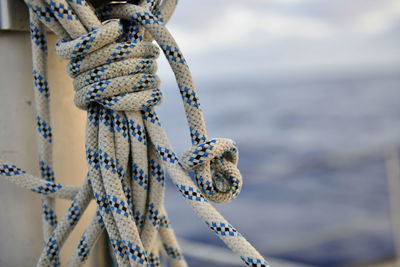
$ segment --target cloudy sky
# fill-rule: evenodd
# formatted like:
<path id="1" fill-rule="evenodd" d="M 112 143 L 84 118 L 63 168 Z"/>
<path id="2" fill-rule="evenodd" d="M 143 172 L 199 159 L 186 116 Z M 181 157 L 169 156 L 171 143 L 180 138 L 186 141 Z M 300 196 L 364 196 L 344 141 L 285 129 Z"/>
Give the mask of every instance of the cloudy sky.
<path id="1" fill-rule="evenodd" d="M 400 67 L 400 1 L 396 0 L 269 0 L 221 0 L 217 1 L 207 0 L 197 1 L 181 0 L 168 26 L 187 58 L 193 74 L 197 77 L 205 77 L 246 73 L 248 75 L 288 75 L 320 72 L 329 73 L 365 72 L 393 70 Z M 165 68 L 161 67 L 160 74 L 165 73 Z"/>

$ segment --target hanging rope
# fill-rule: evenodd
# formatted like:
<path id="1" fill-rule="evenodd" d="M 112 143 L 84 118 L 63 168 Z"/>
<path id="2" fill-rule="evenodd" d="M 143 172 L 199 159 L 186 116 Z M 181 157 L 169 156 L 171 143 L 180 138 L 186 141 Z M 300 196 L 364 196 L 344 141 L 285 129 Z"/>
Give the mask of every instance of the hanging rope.
<path id="1" fill-rule="evenodd" d="M 37 266 L 59 266 L 59 251 L 93 197 L 97 204 L 97 211 L 84 232 L 68 266 L 77 266 L 84 263 L 97 239 L 105 229 L 112 245 L 119 266 L 160 266 L 158 236 L 172 266 L 187 266 L 167 217 L 163 202 L 164 188 L 164 167 L 182 195 L 207 225 L 249 266 L 269 266 L 262 256 L 247 242 L 245 238 L 222 217 L 209 202 L 226 203 L 235 198 L 240 192 L 242 179 L 237 167 L 238 153 L 235 143 L 228 139 L 208 139 L 200 105 L 187 64 L 175 41 L 165 27 L 176 6 L 176 0 L 141 0 L 138 5 L 123 3 L 106 5 L 95 11 L 83 0 L 25 0 L 30 10 L 33 63 L 39 146 L 39 157 L 42 179 L 34 177 L 14 165 L 0 161 L 0 175 L 21 186 L 43 195 L 43 209 L 45 246 Z M 56 45 L 56 53 L 61 57 L 70 61 L 66 69 L 73 80 L 75 92 L 74 102 L 77 107 L 87 111 L 86 142 L 86 156 L 88 164 L 88 174 L 81 188 L 55 183 L 52 167 L 50 112 L 49 107 L 49 87 L 47 81 L 47 50 L 44 26 L 48 27 L 60 38 Z M 156 60 L 159 55 L 159 49 L 151 40 L 156 41 L 166 57 L 175 75 L 183 101 L 192 140 L 192 147 L 179 159 L 173 151 L 154 109 L 162 100 L 159 78 L 155 74 L 157 69 Z M 54 210 L 54 198 L 72 199 L 72 204 L 58 223 Z M 197 186 L 187 173 L 193 170 Z"/>

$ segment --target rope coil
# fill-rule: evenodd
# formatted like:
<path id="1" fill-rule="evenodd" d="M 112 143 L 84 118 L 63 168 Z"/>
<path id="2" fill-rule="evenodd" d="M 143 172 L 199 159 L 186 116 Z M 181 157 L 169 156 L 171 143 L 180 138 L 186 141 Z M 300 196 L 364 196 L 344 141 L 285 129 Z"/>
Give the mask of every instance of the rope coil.
<path id="1" fill-rule="evenodd" d="M 176 0 L 141 0 L 139 5 L 125 4 L 111 4 L 94 11 L 84 0 L 25 0 L 30 10 L 34 72 L 38 77 L 35 84 L 38 114 L 44 114 L 44 119 L 38 115 L 40 138 L 46 141 L 40 154 L 46 157 L 43 169 L 51 170 L 51 149 L 48 101 L 48 90 L 43 90 L 47 78 L 46 51 L 43 24 L 53 30 L 60 38 L 56 45 L 56 53 L 62 58 L 71 60 L 66 68 L 73 81 L 75 93 L 74 101 L 76 106 L 87 111 L 86 144 L 86 156 L 89 170 L 85 182 L 78 188 L 54 183 L 54 178 L 47 181 L 32 177 L 16 166 L 0 162 L 0 174 L 20 185 L 46 196 L 43 203 L 45 226 L 45 246 L 37 266 L 59 266 L 59 251 L 93 197 L 97 204 L 97 211 L 86 229 L 68 266 L 76 266 L 85 262 L 92 247 L 103 230 L 107 232 L 119 266 L 156 266 L 160 265 L 158 234 L 172 266 L 187 266 L 167 217 L 163 202 L 165 169 L 183 196 L 206 224 L 213 231 L 249 266 L 268 266 L 268 264 L 240 233 L 221 216 L 209 202 L 226 203 L 235 198 L 241 190 L 242 178 L 237 166 L 238 152 L 236 145 L 232 140 L 219 138 L 208 139 L 198 97 L 186 62 L 176 43 L 164 25 L 172 14 L 176 4 Z M 192 139 L 192 147 L 179 159 L 171 147 L 153 107 L 163 102 L 159 79 L 155 74 L 157 69 L 156 60 L 159 55 L 158 47 L 152 42 L 154 38 L 168 60 L 175 75 L 182 97 Z M 54 214 L 54 197 L 72 198 L 72 205 L 58 223 L 56 217 L 49 221 L 49 215 Z M 193 170 L 198 188 L 184 170 Z"/>
<path id="2" fill-rule="evenodd" d="M 87 110 L 89 105 L 95 102 L 112 110 L 119 111 L 140 111 L 160 103 L 162 99 L 162 93 L 158 88 L 160 84 L 159 78 L 154 74 L 157 68 L 155 60 L 159 55 L 158 49 L 153 43 L 144 43 L 138 48 L 134 43 L 128 42 L 114 44 L 115 41 L 121 37 L 122 33 L 122 25 L 117 21 L 109 21 L 100 27 L 77 39 L 70 41 L 61 41 L 57 43 L 56 52 L 60 57 L 71 60 L 70 66 L 75 64 L 74 71 L 70 74 L 74 81 L 75 96 L 74 101 L 77 107 Z M 80 62 L 78 69 L 75 62 Z"/>
<path id="3" fill-rule="evenodd" d="M 237 168 L 238 156 L 238 151 L 235 142 L 229 139 L 219 138 L 215 138 L 204 142 L 200 142 L 184 153 L 182 157 L 182 162 L 186 169 L 195 171 L 195 178 L 198 185 L 207 198 L 216 203 L 226 203 L 232 201 L 240 192 L 242 184 L 242 176 Z M 211 176 L 210 169 L 214 171 L 214 172 Z"/>

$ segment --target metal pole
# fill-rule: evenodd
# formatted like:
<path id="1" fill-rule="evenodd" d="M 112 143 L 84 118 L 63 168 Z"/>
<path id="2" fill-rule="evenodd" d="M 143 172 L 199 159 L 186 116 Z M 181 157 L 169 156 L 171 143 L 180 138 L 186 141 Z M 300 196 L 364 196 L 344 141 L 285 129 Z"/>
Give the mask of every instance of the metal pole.
<path id="1" fill-rule="evenodd" d="M 38 175 L 37 166 L 37 154 L 34 103 L 32 86 L 30 42 L 28 33 L 6 32 L 0 31 L 0 80 L 1 84 L 0 95 L 0 156 L 8 161 L 17 163 L 28 171 Z M 42 245 L 41 220 L 41 210 L 40 197 L 19 188 L 1 179 L 0 184 L 0 241 L 0 266 L 32 266 L 40 254 Z"/>
<path id="2" fill-rule="evenodd" d="M 0 30 L 0 85 L 0 157 L 21 167 L 33 174 L 39 176 L 36 137 L 36 131 L 33 89 L 30 38 L 28 31 Z M 84 147 L 84 136 L 86 116 L 84 112 L 76 108 L 73 103 L 73 94 L 72 81 L 66 74 L 66 62 L 55 55 L 54 50 L 56 39 L 55 35 L 49 34 L 49 60 L 51 96 L 51 104 L 54 151 L 54 164 L 56 180 L 63 183 L 81 185 L 85 177 L 87 170 Z M 21 189 L 0 178 L 0 266 L 34 266 L 43 248 L 41 220 L 41 208 L 40 195 Z M 81 234 L 95 212 L 95 203 L 92 203 L 61 251 L 61 260 L 65 264 L 77 246 Z M 93 251 L 87 266 L 101 266 L 98 262 L 105 262 L 103 252 L 97 253 Z M 56 208 L 58 218 L 62 217 L 70 204 L 70 201 L 58 200 Z M 92 261 L 95 256 L 97 261 Z"/>
<path id="3" fill-rule="evenodd" d="M 26 6 L 23 0 L 0 0 L 0 29 L 2 30 L 25 31 L 27 31 L 29 26 L 28 21 L 28 11 Z"/>
<path id="4" fill-rule="evenodd" d="M 393 236 L 394 243 L 395 247 L 396 257 L 396 262 L 399 263 L 400 259 L 400 165 L 398 151 L 398 147 L 392 147 L 385 150 L 385 158 L 387 175 L 389 196 L 391 213 L 390 212 L 391 217 Z"/>

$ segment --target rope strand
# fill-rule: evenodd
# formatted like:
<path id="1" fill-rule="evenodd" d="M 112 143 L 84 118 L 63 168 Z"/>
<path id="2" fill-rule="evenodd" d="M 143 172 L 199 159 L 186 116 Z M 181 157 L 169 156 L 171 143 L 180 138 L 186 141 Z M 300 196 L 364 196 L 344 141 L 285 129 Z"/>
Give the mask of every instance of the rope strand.
<path id="1" fill-rule="evenodd" d="M 183 267 L 187 265 L 167 217 L 164 205 L 165 169 L 182 195 L 204 222 L 249 266 L 265 267 L 269 265 L 251 244 L 231 225 L 223 218 L 209 202 L 227 203 L 239 194 L 242 184 L 242 177 L 237 167 L 238 151 L 233 140 L 220 138 L 208 139 L 199 100 L 186 61 L 177 44 L 165 26 L 176 6 L 176 0 L 141 0 L 138 5 L 128 4 L 108 4 L 95 11 L 83 0 L 25 0 L 30 10 L 35 84 L 39 132 L 39 144 L 43 144 L 39 152 L 40 162 L 46 181 L 31 176 L 16 166 L 0 161 L 0 175 L 21 186 L 43 195 L 45 246 L 39 259 L 38 266 L 59 266 L 59 251 L 93 197 L 97 204 L 97 210 L 84 232 L 67 266 L 77 266 L 84 263 L 99 236 L 106 229 L 119 266 L 160 266 L 158 235 L 172 267 Z M 74 102 L 77 107 L 87 111 L 86 142 L 86 157 L 88 165 L 88 175 L 82 187 L 74 187 L 55 183 L 51 169 L 51 134 L 48 92 L 45 42 L 43 24 L 51 29 L 60 38 L 56 45 L 56 53 L 62 58 L 70 60 L 67 71 L 73 79 L 75 93 Z M 154 109 L 163 99 L 159 79 L 155 73 L 157 69 L 156 60 L 160 52 L 153 40 L 159 45 L 173 70 L 182 98 L 193 145 L 179 160 L 172 148 Z M 57 225 L 53 208 L 55 197 L 73 199 L 69 209 Z M 188 169 L 195 173 L 196 185 L 187 173 Z M 50 213 L 54 219 L 46 220 Z"/>

